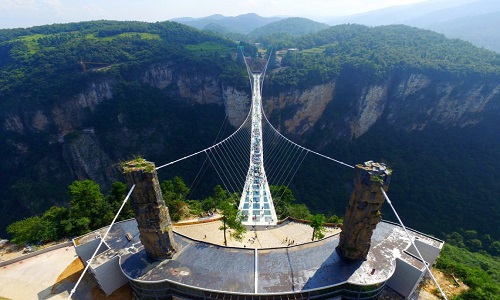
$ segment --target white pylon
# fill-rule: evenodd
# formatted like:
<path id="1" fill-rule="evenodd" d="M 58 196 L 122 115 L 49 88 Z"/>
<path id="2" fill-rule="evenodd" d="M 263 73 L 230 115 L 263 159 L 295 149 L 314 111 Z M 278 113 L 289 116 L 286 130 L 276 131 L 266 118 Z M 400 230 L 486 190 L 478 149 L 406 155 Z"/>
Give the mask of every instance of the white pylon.
<path id="1" fill-rule="evenodd" d="M 251 135 L 250 158 L 249 167 L 239 206 L 240 211 L 244 217 L 242 224 L 249 226 L 268 226 L 277 224 L 277 218 L 264 167 L 262 135 L 262 106 L 260 73 L 252 73 L 252 101 L 251 124 Z"/>

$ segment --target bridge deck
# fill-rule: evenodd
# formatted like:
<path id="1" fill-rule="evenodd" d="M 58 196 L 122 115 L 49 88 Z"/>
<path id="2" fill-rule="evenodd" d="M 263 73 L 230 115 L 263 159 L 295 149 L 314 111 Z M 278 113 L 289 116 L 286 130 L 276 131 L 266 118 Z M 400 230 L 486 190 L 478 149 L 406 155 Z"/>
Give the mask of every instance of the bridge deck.
<path id="1" fill-rule="evenodd" d="M 267 180 L 264 164 L 262 121 L 262 109 L 260 83 L 261 74 L 254 73 L 252 79 L 253 86 L 252 93 L 251 124 L 251 140 L 249 168 L 247 174 L 244 187 L 240 201 L 239 208 L 244 218 L 242 223 L 248 226 L 259 226 L 276 225 L 278 220 Z"/>
<path id="2" fill-rule="evenodd" d="M 161 281 L 174 282 L 206 290 L 245 293 L 290 293 L 309 290 L 346 283 L 352 283 L 358 285 L 368 285 L 382 283 L 389 279 L 394 271 L 396 256 L 408 261 L 418 269 L 424 268 L 421 262 L 413 259 L 405 250 L 409 247 L 409 242 L 400 226 L 384 222 L 378 224 L 372 239 L 372 246 L 366 261 L 349 263 L 340 259 L 335 249 L 338 244 L 338 235 L 332 235 L 320 241 L 290 246 L 284 245 L 280 247 L 255 249 L 246 244 L 242 247 L 224 247 L 191 238 L 175 233 L 175 241 L 182 245 L 181 250 L 174 260 L 150 261 L 146 255 L 142 245 L 135 239 L 127 243 L 124 237 L 127 230 L 134 236 L 138 235 L 135 219 L 115 224 L 105 243 L 111 248 L 92 263 L 94 268 L 116 255 L 120 255 L 120 265 L 126 275 L 134 281 L 144 282 Z M 415 236 L 423 240 L 430 238 L 416 232 L 410 232 Z M 205 230 L 206 234 L 220 236 L 221 232 L 216 228 L 217 232 Z M 281 226 L 285 227 L 298 225 L 293 223 Z M 259 237 L 264 232 L 260 231 L 256 233 Z M 89 234 L 94 239 L 96 232 Z"/>

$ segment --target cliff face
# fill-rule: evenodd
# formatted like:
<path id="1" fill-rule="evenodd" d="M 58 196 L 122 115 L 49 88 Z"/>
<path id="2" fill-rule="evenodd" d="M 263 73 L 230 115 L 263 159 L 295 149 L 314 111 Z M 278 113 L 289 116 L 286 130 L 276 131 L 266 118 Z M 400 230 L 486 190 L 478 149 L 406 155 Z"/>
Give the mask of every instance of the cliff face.
<path id="1" fill-rule="evenodd" d="M 0 223 L 0 234 L 6 225 L 26 215 L 41 213 L 51 205 L 58 204 L 67 199 L 66 188 L 73 180 L 91 179 L 99 183 L 105 191 L 113 181 L 122 179 L 117 167 L 118 160 L 129 158 L 134 155 L 160 155 L 171 142 L 165 132 L 177 130 L 170 125 L 160 129 L 152 125 L 131 130 L 125 117 L 121 114 L 116 115 L 121 127 L 113 131 L 113 136 L 100 132 L 96 127 L 96 123 L 106 126 L 106 120 L 98 121 L 100 105 L 114 98 L 113 90 L 119 81 L 112 77 L 101 79 L 89 83 L 86 88 L 76 95 L 63 95 L 58 102 L 25 105 L 21 103 L 0 112 L 0 135 L 5 137 L 1 150 L 3 158 L 0 164 L 3 173 L 0 177 L 3 199 L 0 203 L 0 215 L 7 217 Z M 240 91 L 230 86 L 223 86 L 223 82 L 214 76 L 204 75 L 186 75 L 180 69 L 175 69 L 172 63 L 150 65 L 136 81 L 158 89 L 174 101 L 194 105 L 212 104 L 224 108 L 230 124 L 238 127 L 247 116 L 250 102 L 250 95 L 245 91 Z M 50 192 L 55 184 L 61 187 L 57 195 Z M 112 144 L 117 150 L 110 153 L 105 144 Z M 212 120 L 218 127 L 223 118 L 217 116 L 217 120 Z M 16 207 L 16 213 L 10 214 L 12 207 Z M 189 120 L 190 116 L 177 116 Z M 211 131 L 206 136 L 216 136 Z"/>
<path id="2" fill-rule="evenodd" d="M 371 83 L 353 82 L 339 80 L 315 86 L 305 90 L 290 89 L 282 92 L 275 96 L 267 97 L 264 90 L 264 108 L 268 116 L 279 116 L 277 127 L 285 133 L 300 136 L 313 130 L 317 125 L 328 132 L 329 139 L 343 137 L 350 139 L 357 139 L 368 131 L 378 121 L 407 131 L 423 130 L 431 123 L 441 124 L 447 127 L 472 126 L 482 121 L 482 113 L 488 106 L 497 110 L 500 97 L 500 84 L 496 82 L 449 81 L 419 73 L 390 75 L 384 82 Z M 117 177 L 111 171 L 100 174 L 98 164 L 104 164 L 109 169 L 113 162 L 99 145 L 98 137 L 91 133 L 80 134 L 93 126 L 92 119 L 98 106 L 105 101 L 113 98 L 113 87 L 116 82 L 112 77 L 91 84 L 80 93 L 55 104 L 51 107 L 23 107 L 18 111 L 6 111 L 1 122 L 3 132 L 23 136 L 34 134 L 51 135 L 49 143 L 62 143 L 64 163 L 75 178 L 91 178 L 105 185 Z M 175 71 L 170 63 L 152 65 L 145 70 L 139 81 L 159 89 L 178 100 L 192 104 L 213 104 L 224 106 L 226 115 L 231 125 L 238 127 L 248 114 L 250 102 L 249 91 L 241 91 L 225 85 L 215 77 L 194 75 L 190 76 Z M 33 150 L 24 138 L 7 139 L 6 143 L 17 151 L 14 162 L 21 163 L 24 156 L 30 155 Z M 79 137 L 69 143 L 63 138 L 69 133 L 78 133 Z M 327 118 L 324 112 L 330 112 Z"/>
<path id="3" fill-rule="evenodd" d="M 152 155 L 163 153 L 171 142 L 179 143 L 190 142 L 184 137 L 176 137 L 175 128 L 170 125 L 162 129 L 172 135 L 159 134 L 157 126 L 149 126 L 132 130 L 128 127 L 122 115 L 117 115 L 121 128 L 116 129 L 114 136 L 104 135 L 94 129 L 99 109 L 104 102 L 114 99 L 113 88 L 117 83 L 116 78 L 107 78 L 91 83 L 77 95 L 64 95 L 63 100 L 49 105 L 19 105 L 14 108 L 3 110 L 0 121 L 1 133 L 4 137 L 1 186 L 5 191 L 0 213 L 5 216 L 12 206 L 20 206 L 28 214 L 40 213 L 50 204 L 64 200 L 65 191 L 55 198 L 50 194 L 40 196 L 24 192 L 24 182 L 43 182 L 48 186 L 56 184 L 66 187 L 72 180 L 89 178 L 106 187 L 120 176 L 115 167 L 118 160 L 125 159 L 137 154 Z M 294 89 L 285 90 L 273 96 L 266 96 L 265 89 L 263 99 L 265 112 L 283 133 L 295 136 L 298 142 L 312 132 L 322 130 L 322 145 L 336 139 L 355 140 L 366 134 L 377 123 L 408 132 L 425 130 L 430 124 L 439 124 L 448 128 L 474 126 L 481 123 L 487 111 L 499 111 L 500 83 L 471 78 L 458 80 L 420 73 L 390 74 L 385 80 L 376 82 L 345 78 L 312 87 L 304 90 Z M 238 127 L 248 114 L 250 102 L 250 90 L 238 90 L 210 75 L 190 75 L 176 69 L 171 62 L 147 67 L 137 81 L 157 89 L 175 101 L 192 105 L 212 104 L 223 108 L 231 125 Z M 18 212 L 5 220 L 5 225 L 21 217 L 22 213 Z M 104 145 L 111 143 L 116 150 L 111 154 Z M 215 137 L 216 133 L 206 131 L 203 135 Z M 190 116 L 179 115 L 179 118 L 190 120 Z M 42 199 L 38 205 L 33 204 L 37 197 Z M 220 124 L 218 119 L 209 121 Z"/>
<path id="4" fill-rule="evenodd" d="M 294 112 L 284 119 L 281 113 L 281 121 L 282 129 L 293 135 L 301 135 L 310 130 L 320 121 L 319 127 L 331 132 L 330 136 L 356 139 L 366 133 L 377 122 L 408 131 L 423 130 L 429 125 L 433 123 L 442 125 L 447 128 L 456 127 L 472 126 L 479 123 L 483 118 L 482 114 L 488 108 L 498 111 L 498 105 L 500 98 L 500 82 L 472 82 L 468 80 L 456 81 L 447 80 L 417 73 L 399 75 L 391 75 L 386 81 L 374 83 L 344 82 L 334 81 L 327 84 L 319 85 L 305 91 L 293 90 L 283 93 L 276 97 L 264 98 L 266 113 L 271 114 L 277 110 L 285 111 L 288 107 Z M 333 118 L 324 117 L 325 111 L 330 111 Z"/>
<path id="5" fill-rule="evenodd" d="M 78 180 L 84 180 L 90 178 L 97 182 L 101 183 L 106 190 L 109 186 L 109 183 L 117 179 L 118 172 L 116 167 L 116 162 L 113 162 L 103 150 L 99 142 L 94 133 L 93 129 L 86 129 L 81 133 L 79 133 L 70 140 L 63 141 L 62 156 L 71 174 Z"/>
<path id="6" fill-rule="evenodd" d="M 319 85 L 303 91 L 293 90 L 287 92 L 281 93 L 276 97 L 268 98 L 264 96 L 264 108 L 267 114 L 271 114 L 276 111 L 279 112 L 291 108 L 292 113 L 287 115 L 284 119 L 281 119 L 286 131 L 297 135 L 301 135 L 311 129 L 323 114 L 324 111 L 328 104 L 333 100 L 335 87 L 335 82 Z"/>
<path id="7" fill-rule="evenodd" d="M 50 119 L 57 131 L 57 134 L 62 135 L 80 129 L 88 123 L 88 119 L 97 108 L 100 103 L 113 97 L 112 88 L 114 80 L 111 79 L 102 81 L 91 83 L 88 88 L 77 95 L 53 106 L 45 119 Z"/>

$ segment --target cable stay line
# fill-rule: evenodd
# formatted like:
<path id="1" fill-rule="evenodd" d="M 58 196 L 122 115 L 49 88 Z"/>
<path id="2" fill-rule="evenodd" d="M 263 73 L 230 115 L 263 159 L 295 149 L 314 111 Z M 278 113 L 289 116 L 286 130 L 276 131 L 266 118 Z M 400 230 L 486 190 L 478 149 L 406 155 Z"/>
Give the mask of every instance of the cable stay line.
<path id="1" fill-rule="evenodd" d="M 303 151 L 303 149 L 301 149 L 300 152 L 296 152 L 293 156 L 292 158 L 293 162 L 294 163 L 290 165 L 290 170 L 286 172 L 282 172 L 278 181 L 279 182 L 283 182 L 283 183 L 287 181 L 287 179 L 292 172 L 292 170 L 296 170 L 293 173 L 294 174 L 295 174 L 300 166 L 300 164 L 296 167 L 295 167 L 297 163 L 298 163 Z M 282 179 L 283 177 L 283 181 L 281 181 Z M 288 183 L 286 186 L 288 187 Z M 284 177 L 282 176 L 285 175 Z"/>
<path id="2" fill-rule="evenodd" d="M 77 288 L 87 271 L 91 264 L 97 254 L 98 250 L 100 249 L 116 220 L 130 196 L 135 187 L 135 183 L 130 189 L 122 204 L 119 209 L 111 223 L 107 229 L 105 234 L 104 235 L 101 239 L 96 249 L 90 259 L 89 259 L 87 264 L 72 290 L 71 290 L 69 295 L 67 299 L 69 300 L 76 291 Z"/>
<path id="3" fill-rule="evenodd" d="M 242 160 L 244 159 L 238 159 L 238 157 L 242 157 L 242 158 L 248 155 L 248 152 L 243 154 L 241 153 L 242 149 L 241 149 L 241 145 L 239 145 L 240 147 L 237 147 L 234 152 L 230 151 L 229 154 L 231 156 L 231 160 L 232 162 L 236 162 L 235 164 L 235 168 L 237 168 L 238 172 L 238 174 L 241 174 L 243 178 L 239 178 L 241 183 L 244 179 L 246 171 L 247 173 L 246 167 L 245 169 L 246 163 Z M 238 152 L 240 153 L 235 153 Z"/>
<path id="4" fill-rule="evenodd" d="M 238 183 L 238 182 L 242 182 L 237 178 L 238 176 L 233 167 L 233 164 L 230 163 L 230 159 L 222 153 L 223 148 L 215 148 L 213 149 L 214 153 L 218 155 L 221 163 L 224 168 L 222 169 L 224 173 L 228 175 L 229 176 L 228 183 L 230 184 L 232 191 L 233 192 L 237 191 Z"/>
<path id="5" fill-rule="evenodd" d="M 342 165 L 346 166 L 350 168 L 354 168 L 355 167 L 346 163 L 327 156 L 323 154 L 317 152 L 302 146 L 294 142 L 287 138 L 274 128 L 274 127 L 270 122 L 264 112 L 262 114 L 264 117 L 266 121 L 272 128 L 272 129 L 284 139 L 298 147 L 302 148 L 307 151 L 324 158 L 335 162 Z"/>
<path id="6" fill-rule="evenodd" d="M 202 164 L 194 179 L 189 188 L 189 193 L 186 197 L 186 199 L 189 199 L 190 197 L 196 189 L 198 185 L 205 173 L 204 171 L 202 175 L 201 174 L 200 181 L 197 181 L 197 180 L 207 161 L 206 157 Z M 220 135 L 228 119 L 228 116 L 226 115 L 212 144 L 215 144 L 219 138 Z M 222 90 L 223 88 L 223 82 L 222 84 Z"/>
<path id="7" fill-rule="evenodd" d="M 179 159 L 170 162 L 155 168 L 157 170 L 167 166 L 169 166 L 186 159 L 197 155 L 211 149 L 220 145 L 225 142 L 239 132 L 242 127 L 244 126 L 248 119 L 250 115 L 250 113 L 248 113 L 246 118 L 243 122 L 238 129 L 229 136 L 223 140 L 215 144 L 197 152 L 191 154 Z"/>
<path id="8" fill-rule="evenodd" d="M 251 90 L 253 90 L 252 73 L 253 73 L 250 69 L 246 61 L 245 55 L 244 57 L 243 47 L 241 47 L 239 48 L 245 64 L 249 81 L 250 81 Z"/>
<path id="9" fill-rule="evenodd" d="M 262 81 L 260 85 L 260 92 L 262 96 L 263 85 L 263 81 L 264 83 L 265 76 L 269 62 L 271 57 L 271 53 L 273 52 L 274 48 L 275 47 L 272 47 L 269 53 L 269 55 L 264 68 L 262 72 L 261 73 L 261 77 L 259 78 L 263 78 L 260 80 Z"/>
<path id="10" fill-rule="evenodd" d="M 217 173 L 227 190 L 231 192 L 241 192 L 245 181 L 246 173 L 246 167 L 248 163 L 247 159 L 249 156 L 249 137 L 247 137 L 249 129 L 248 126 L 250 122 L 246 122 L 241 128 L 238 133 L 224 143 L 210 149 L 206 153 Z"/>
<path id="11" fill-rule="evenodd" d="M 309 152 L 306 151 L 301 161 L 300 162 L 298 167 L 294 169 L 296 170 L 295 171 L 286 185 L 286 187 L 288 187 L 295 176 L 298 170 L 302 164 L 305 158 Z M 286 191 L 285 189 L 284 189 L 280 196 L 281 199 L 282 197 Z"/>
<path id="12" fill-rule="evenodd" d="M 222 154 L 220 148 L 215 148 L 211 150 L 210 149 L 210 154 L 213 154 L 212 158 L 216 163 L 220 170 L 226 180 L 227 184 L 227 185 L 231 188 L 227 190 L 233 192 L 237 190 L 236 186 L 237 188 L 238 184 L 235 182 L 238 181 L 234 179 L 234 173 L 230 165 L 227 161 L 228 161 L 227 157 L 223 156 L 223 152 Z"/>
<path id="13" fill-rule="evenodd" d="M 204 150 L 204 151 L 207 155 L 208 158 L 210 162 L 214 168 L 216 172 L 219 177 L 219 178 L 222 182 L 222 185 L 223 183 L 225 189 L 228 190 L 229 190 L 225 182 L 222 177 L 219 173 L 212 160 L 210 157 L 210 155 L 206 152 L 211 150 Z"/>
<path id="14" fill-rule="evenodd" d="M 423 263 L 424 267 L 425 267 L 436 286 L 445 300 L 449 300 L 448 299 L 438 283 L 436 279 L 432 273 L 427 263 L 418 249 L 410 235 L 407 229 L 401 220 L 391 201 L 386 193 L 382 187 L 380 187 L 381 190 L 385 198 L 396 216 L 399 222 L 406 234 L 411 244 L 412 244 L 416 251 L 420 259 Z"/>
<path id="15" fill-rule="evenodd" d="M 290 156 L 290 151 L 294 149 L 298 149 L 299 148 L 294 148 L 294 146 L 288 143 L 284 146 L 286 147 L 284 153 L 280 155 L 278 159 L 274 160 L 275 161 L 274 165 L 270 165 L 269 179 L 270 178 L 274 178 L 275 175 L 278 176 L 282 175 L 284 173 L 283 168 L 287 168 L 288 164 L 287 163 Z M 277 180 L 275 184 L 280 185 L 280 180 Z M 276 168 L 273 167 L 276 166 Z M 278 152 L 281 153 L 283 152 Z"/>

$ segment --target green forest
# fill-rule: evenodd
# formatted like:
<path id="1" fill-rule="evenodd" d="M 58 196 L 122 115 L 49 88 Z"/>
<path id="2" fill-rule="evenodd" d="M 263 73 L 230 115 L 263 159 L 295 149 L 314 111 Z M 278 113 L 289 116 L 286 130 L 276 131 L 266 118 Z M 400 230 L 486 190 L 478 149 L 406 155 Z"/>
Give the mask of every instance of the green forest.
<path id="1" fill-rule="evenodd" d="M 263 99 L 307 89 L 334 81 L 338 82 L 336 99 L 325 110 L 313 128 L 300 135 L 289 134 L 289 138 L 309 148 L 353 164 L 372 159 L 388 163 L 395 170 L 389 195 L 408 226 L 444 239 L 448 242 L 438 263 L 439 268 L 462 278 L 471 288 L 461 299 L 495 299 L 500 285 L 498 276 L 500 248 L 500 186 L 495 175 L 500 167 L 498 122 L 499 104 L 497 97 L 482 111 L 476 111 L 478 123 L 462 127 L 432 122 L 423 130 L 408 131 L 403 128 L 408 122 L 425 118 L 425 114 L 411 111 L 389 123 L 386 115 L 361 137 L 355 138 L 332 133 L 346 125 L 341 122 L 354 110 L 352 101 L 366 86 L 386 83 L 393 78 L 405 78 L 415 73 L 423 74 L 435 81 L 460 82 L 464 89 L 474 85 L 497 86 L 500 79 L 500 55 L 457 39 L 448 39 L 434 32 L 403 26 L 368 27 L 354 24 L 335 26 L 320 30 L 321 25 L 295 19 L 265 27 L 252 35 L 222 36 L 214 30 L 201 31 L 173 22 L 132 22 L 96 21 L 0 30 L 0 141 L 0 159 L 1 234 L 9 233 L 16 243 L 34 243 L 78 235 L 108 224 L 114 216 L 110 213 L 103 215 L 99 211 L 116 211 L 124 197 L 125 187 L 116 171 L 113 180 L 99 183 L 89 180 L 77 180 L 66 158 L 67 146 L 82 139 L 86 128 L 95 128 L 97 143 L 115 164 L 139 154 L 153 161 L 190 154 L 212 143 L 226 115 L 222 104 L 198 104 L 182 98 L 175 83 L 161 90 L 143 82 L 144 71 L 157 64 L 168 64 L 177 75 L 217 78 L 220 87 L 230 86 L 241 92 L 250 92 L 247 74 L 238 49 L 243 49 L 245 56 L 259 63 L 272 56 L 263 91 Z M 287 190 L 278 210 L 281 219 L 289 215 L 306 220 L 323 213 L 327 222 L 338 222 L 343 215 L 350 191 L 351 173 L 310 157 L 300 170 L 302 174 L 287 187 L 272 187 Z M 180 176 L 191 183 L 202 162 L 194 159 L 186 165 L 170 169 L 161 174 L 163 178 L 173 178 L 162 183 L 162 191 L 174 220 L 198 214 L 215 206 L 222 191 L 214 192 L 217 179 L 207 179 L 192 196 L 186 194 Z M 56 121 L 50 120 L 42 130 L 31 122 L 39 111 L 47 115 L 64 106 L 67 100 L 93 84 L 102 81 L 111 82 L 113 97 L 99 104 L 95 110 L 85 109 L 71 130 L 64 133 L 64 144 Z M 292 105 L 274 112 L 268 118 L 279 128 L 296 113 Z M 282 32 L 291 22 L 316 32 Z M 437 95 L 424 91 L 422 97 L 409 100 L 423 102 Z M 120 216 L 125 219 L 133 216 L 131 208 L 127 206 Z M 382 218 L 394 220 L 392 212 L 385 206 Z M 235 128 L 226 125 L 222 136 L 228 136 Z"/>
<path id="2" fill-rule="evenodd" d="M 39 216 L 34 216 L 12 223 L 7 227 L 7 231 L 12 237 L 12 242 L 20 245 L 44 243 L 82 235 L 110 224 L 121 206 L 128 192 L 125 184 L 121 182 L 114 182 L 105 196 L 102 192 L 99 184 L 91 180 L 75 181 L 68 187 L 67 193 L 71 199 L 68 206 L 53 206 Z M 160 185 L 164 202 L 168 208 L 172 221 L 176 222 L 185 219 L 196 218 L 210 212 L 220 212 L 223 216 L 226 211 L 231 211 L 232 215 L 236 215 L 239 200 L 241 195 L 231 193 L 218 185 L 214 187 L 212 194 L 203 199 L 190 199 L 191 193 L 190 189 L 181 177 L 176 176 L 171 179 L 162 181 Z M 287 186 L 269 186 L 274 200 L 277 215 L 281 220 L 290 217 L 305 220 L 313 220 L 315 229 L 320 227 L 325 223 L 342 223 L 342 219 L 334 215 L 327 218 L 323 215 L 312 215 L 306 205 L 297 203 L 292 191 Z M 117 221 L 133 218 L 135 214 L 128 200 L 118 216 Z M 317 238 L 323 238 L 319 228 Z M 141 157 L 133 159 L 144 161 Z"/>
<path id="3" fill-rule="evenodd" d="M 74 181 L 68 188 L 68 193 L 71 199 L 68 207 L 53 206 L 41 215 L 28 218 L 14 223 L 8 226 L 7 231 L 13 236 L 12 241 L 21 245 L 44 242 L 48 242 L 84 234 L 110 224 L 126 196 L 127 190 L 125 184 L 116 181 L 106 195 L 102 193 L 98 184 L 90 180 Z M 436 267 L 447 274 L 452 274 L 462 280 L 470 289 L 452 299 L 497 299 L 500 294 L 500 241 L 490 243 L 497 255 L 490 255 L 483 251 L 477 252 L 477 232 L 467 231 L 459 233 L 454 232 L 447 237 L 447 242 L 436 263 Z M 174 222 L 187 218 L 200 216 L 207 212 L 219 212 L 224 220 L 231 217 L 240 226 L 228 222 L 231 229 L 231 237 L 235 239 L 241 239 L 241 218 L 237 222 L 237 210 L 239 195 L 234 195 L 217 185 L 210 196 L 204 199 L 195 200 L 189 199 L 190 189 L 181 177 L 177 176 L 171 179 L 162 181 L 160 185 L 163 198 L 169 210 L 171 217 Z M 276 208 L 276 212 L 280 219 L 291 217 L 311 221 L 311 225 L 314 229 L 313 238 L 318 239 L 323 238 L 322 230 L 325 223 L 342 224 L 342 219 L 335 215 L 325 217 L 324 213 L 312 215 L 306 205 L 297 203 L 292 190 L 284 186 L 270 186 Z M 134 217 L 134 213 L 128 200 L 116 221 L 129 219 Z M 222 233 L 226 239 L 226 227 Z"/>
<path id="4" fill-rule="evenodd" d="M 109 67 L 109 71 L 103 72 L 105 76 L 116 75 L 126 79 L 135 78 L 137 71 L 151 63 L 168 60 L 174 60 L 179 64 L 183 64 L 183 71 L 214 72 L 227 78 L 237 78 L 230 73 L 236 70 L 226 58 L 228 54 L 235 53 L 237 44 L 232 41 L 173 22 L 152 23 L 134 22 L 97 21 L 34 27 L 26 29 L 0 29 L 0 95 L 2 99 L 1 105 L 6 105 L 11 98 L 47 102 L 57 101 L 56 95 L 76 93 L 83 88 L 88 81 L 104 75 L 98 72 L 86 73 L 81 71 L 84 63 L 88 69 Z M 53 91 L 58 91 L 54 96 Z"/>

